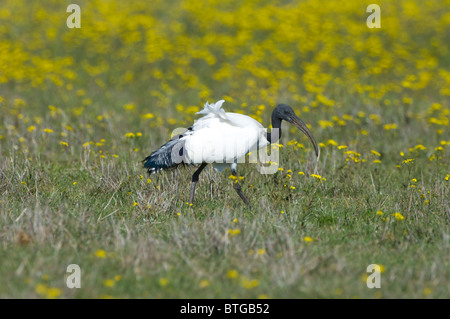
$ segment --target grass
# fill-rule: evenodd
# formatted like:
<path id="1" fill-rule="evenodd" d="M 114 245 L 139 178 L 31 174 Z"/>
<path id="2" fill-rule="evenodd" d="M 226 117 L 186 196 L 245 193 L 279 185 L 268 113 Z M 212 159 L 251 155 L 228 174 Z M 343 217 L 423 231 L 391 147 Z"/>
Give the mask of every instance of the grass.
<path id="1" fill-rule="evenodd" d="M 365 7 L 354 1 L 345 6 L 329 2 L 318 7 L 310 0 L 296 5 L 285 2 L 237 2 L 228 6 L 210 2 L 201 7 L 190 1 L 156 2 L 153 8 L 138 0 L 129 5 L 80 2 L 83 17 L 81 30 L 65 29 L 65 7 L 51 2 L 27 6 L 19 1 L 7 1 L 0 14 L 5 22 L 1 31 L 0 56 L 11 63 L 0 66 L 0 165 L 0 298 L 449 298 L 450 270 L 449 136 L 448 49 L 445 10 L 421 1 L 386 1 L 381 5 L 385 19 L 381 31 L 368 30 L 357 13 L 365 17 Z M 255 164 L 239 164 L 240 182 L 254 209 L 249 211 L 233 189 L 229 169 L 220 174 L 208 166 L 199 178 L 194 205 L 187 204 L 193 166 L 147 177 L 141 160 L 169 139 L 172 129 L 191 125 L 205 101 L 226 98 L 225 110 L 246 113 L 269 126 L 270 113 L 276 102 L 290 104 L 309 126 L 321 148 L 321 157 L 316 161 L 308 139 L 287 125 L 283 127 L 279 165 L 283 169 L 272 175 L 260 175 Z M 66 287 L 67 267 L 77 263 L 81 269 L 81 289 L 70 289 Z M 382 264 L 381 289 L 367 288 L 368 265 Z M 423 21 L 435 21 L 419 30 L 408 25 Z M 381 64 L 382 74 L 366 67 Z M 209 26 L 201 16 L 217 17 Z M 23 41 L 14 36 L 18 33 L 25 34 Z M 331 24 L 318 27 L 324 19 Z"/>
<path id="2" fill-rule="evenodd" d="M 33 165 L 28 161 L 10 158 L 2 163 L 1 235 L 2 285 L 1 296 L 6 297 L 43 297 L 34 291 L 39 284 L 60 288 L 63 297 L 96 298 L 106 296 L 118 297 L 183 298 L 254 298 L 264 296 L 277 298 L 312 297 L 446 297 L 448 274 L 448 189 L 442 181 L 433 183 L 430 189 L 434 195 L 426 205 L 415 188 L 410 188 L 408 170 L 404 167 L 388 176 L 381 176 L 369 169 L 327 170 L 327 180 L 322 182 L 296 174 L 288 182 L 298 186 L 294 192 L 282 187 L 288 178 L 280 172 L 272 176 L 259 175 L 252 165 L 243 165 L 244 189 L 255 208 L 250 212 L 233 191 L 230 179 L 209 170 L 201 176 L 194 207 L 186 204 L 191 169 L 184 169 L 151 177 L 151 184 L 138 176 L 143 171 L 137 159 L 116 163 L 90 164 L 84 167 L 75 161 L 69 170 L 54 164 L 37 163 Z M 374 263 L 383 265 L 382 289 L 370 290 L 365 285 L 366 267 Z M 80 265 L 82 272 L 82 288 L 71 290 L 64 287 L 67 266 L 73 263 Z M 293 149 L 283 152 L 283 166 L 295 167 L 297 163 Z M 105 286 L 105 280 L 120 276 L 113 287 Z M 398 211 L 406 218 L 399 220 L 390 215 Z M 306 159 L 302 165 L 313 166 L 313 159 Z M 105 250 L 105 259 L 97 256 L 98 250 Z M 230 278 L 229 271 L 237 271 L 237 278 Z M 383 210 L 383 216 L 375 215 L 378 210 Z M 305 241 L 305 237 L 313 238 L 312 242 Z"/>

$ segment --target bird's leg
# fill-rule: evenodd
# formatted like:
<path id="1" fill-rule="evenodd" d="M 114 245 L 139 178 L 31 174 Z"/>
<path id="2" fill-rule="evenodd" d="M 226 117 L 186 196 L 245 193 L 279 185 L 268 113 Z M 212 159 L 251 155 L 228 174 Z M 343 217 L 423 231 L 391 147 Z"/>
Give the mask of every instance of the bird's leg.
<path id="1" fill-rule="evenodd" d="M 241 187 L 238 181 L 238 179 L 237 172 L 235 167 L 233 168 L 232 166 L 232 175 L 236 177 L 236 178 L 233 183 L 233 186 L 235 190 L 240 197 L 248 207 L 250 210 L 251 208 L 251 206 L 249 201 L 243 193 L 241 189 Z"/>
<path id="2" fill-rule="evenodd" d="M 202 163 L 200 167 L 196 170 L 192 176 L 192 181 L 191 186 L 189 203 L 192 204 L 193 202 L 195 191 L 196 183 L 198 182 L 200 173 L 201 173 L 204 168 L 206 167 L 207 163 Z"/>
<path id="3" fill-rule="evenodd" d="M 213 200 L 213 180 L 211 177 L 210 182 L 210 190 L 211 200 Z"/>

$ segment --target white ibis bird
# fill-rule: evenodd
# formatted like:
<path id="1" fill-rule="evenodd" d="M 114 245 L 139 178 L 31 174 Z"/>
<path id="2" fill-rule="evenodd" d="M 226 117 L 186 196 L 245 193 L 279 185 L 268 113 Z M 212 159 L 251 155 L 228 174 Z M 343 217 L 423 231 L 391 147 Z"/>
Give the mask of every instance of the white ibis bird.
<path id="1" fill-rule="evenodd" d="M 237 178 L 237 162 L 251 151 L 277 142 L 281 136 L 281 124 L 284 120 L 294 125 L 310 139 L 318 157 L 318 148 L 314 138 L 304 122 L 297 116 L 290 106 L 281 103 L 273 110 L 271 118 L 272 122 L 272 132 L 268 133 L 259 122 L 248 116 L 240 114 L 227 112 L 221 107 L 225 100 L 221 100 L 216 103 L 206 104 L 203 110 L 197 113 L 204 115 L 183 133 L 176 136 L 144 159 L 144 166 L 150 174 L 156 173 L 162 170 L 174 168 L 181 164 L 196 164 L 201 166 L 192 174 L 192 179 L 189 202 L 193 204 L 196 184 L 203 169 L 210 163 L 219 171 L 230 165 L 232 174 Z M 234 184 L 234 189 L 247 206 L 251 207 L 250 203 L 243 193 L 237 179 Z"/>

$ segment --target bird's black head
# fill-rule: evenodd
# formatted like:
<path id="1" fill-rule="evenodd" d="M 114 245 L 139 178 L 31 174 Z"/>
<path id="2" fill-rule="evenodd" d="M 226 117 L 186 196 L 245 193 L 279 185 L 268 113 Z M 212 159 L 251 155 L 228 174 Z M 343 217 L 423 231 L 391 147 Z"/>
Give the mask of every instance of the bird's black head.
<path id="1" fill-rule="evenodd" d="M 302 131 L 311 141 L 314 147 L 317 158 L 319 154 L 317 144 L 312 134 L 306 125 L 301 119 L 297 117 L 293 109 L 289 106 L 285 104 L 279 104 L 274 110 L 272 114 L 272 126 L 275 128 L 281 129 L 281 121 L 284 120 L 294 125 Z"/>

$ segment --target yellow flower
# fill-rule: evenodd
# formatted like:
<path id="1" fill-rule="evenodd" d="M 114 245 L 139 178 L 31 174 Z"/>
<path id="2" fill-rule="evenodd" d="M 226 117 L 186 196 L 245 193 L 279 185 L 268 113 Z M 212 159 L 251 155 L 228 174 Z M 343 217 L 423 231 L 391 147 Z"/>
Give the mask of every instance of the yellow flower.
<path id="1" fill-rule="evenodd" d="M 309 243 L 314 241 L 314 239 L 310 237 L 306 236 L 302 239 L 306 242 Z"/>
<path id="2" fill-rule="evenodd" d="M 168 282 L 167 278 L 163 278 L 165 277 L 159 279 L 159 284 L 163 287 L 167 285 L 168 283 Z"/>
<path id="3" fill-rule="evenodd" d="M 37 129 L 36 128 L 34 125 L 33 125 L 32 125 L 27 128 L 28 132 L 32 132 Z"/>
<path id="4" fill-rule="evenodd" d="M 128 138 L 134 138 L 135 136 L 135 134 L 131 132 L 127 133 L 124 135 Z"/>
<path id="5" fill-rule="evenodd" d="M 62 293 L 61 289 L 57 288 L 48 288 L 46 294 L 46 298 L 50 299 L 54 299 L 59 297 Z"/>
<path id="6" fill-rule="evenodd" d="M 371 153 L 379 157 L 382 155 L 378 152 L 374 150 L 371 150 Z"/>
<path id="7" fill-rule="evenodd" d="M 327 145 L 331 145 L 336 146 L 338 145 L 338 143 L 332 139 L 330 139 L 327 141 Z"/>
<path id="8" fill-rule="evenodd" d="M 48 133 L 52 133 L 55 131 L 52 129 L 45 128 L 44 131 L 44 132 Z"/>
<path id="9" fill-rule="evenodd" d="M 243 287 L 247 289 L 251 289 L 257 287 L 259 284 L 259 280 L 255 279 L 253 279 L 243 278 L 241 283 L 242 287 Z"/>
<path id="10" fill-rule="evenodd" d="M 105 251 L 101 249 L 97 250 L 95 254 L 97 256 L 95 257 L 102 258 L 106 258 L 107 256 L 107 255 L 106 251 Z"/>
<path id="11" fill-rule="evenodd" d="M 407 97 L 404 97 L 403 99 L 403 103 L 407 104 L 411 104 L 412 103 L 412 99 Z"/>
<path id="12" fill-rule="evenodd" d="M 396 219 L 399 220 L 403 220 L 404 218 L 404 216 L 398 212 L 394 213 L 396 214 L 393 214 Z"/>
<path id="13" fill-rule="evenodd" d="M 142 118 L 146 119 L 150 119 L 154 118 L 154 115 L 151 113 L 147 113 L 143 115 L 142 114 Z"/>
<path id="14" fill-rule="evenodd" d="M 229 270 L 227 273 L 227 277 L 231 279 L 236 278 L 237 278 L 239 274 L 238 273 L 236 270 Z"/>
<path id="15" fill-rule="evenodd" d="M 236 235 L 240 234 L 240 230 L 238 229 L 228 229 L 228 234 L 232 237 Z"/>
<path id="16" fill-rule="evenodd" d="M 310 176 L 315 178 L 319 180 L 320 181 L 325 181 L 327 180 L 319 175 L 315 174 L 311 174 Z"/>
<path id="17" fill-rule="evenodd" d="M 61 289 L 57 288 L 49 287 L 47 285 L 43 284 L 37 284 L 35 288 L 35 292 L 40 295 L 45 296 L 45 298 L 50 299 L 54 299 L 59 297 L 62 293 Z"/>
<path id="18" fill-rule="evenodd" d="M 334 123 L 330 121 L 324 120 L 320 120 L 318 121 L 319 127 L 320 125 L 322 129 L 325 129 L 329 127 L 333 127 L 334 125 Z"/>
<path id="19" fill-rule="evenodd" d="M 200 287 L 203 288 L 207 287 L 211 284 L 210 283 L 208 280 L 204 279 L 202 279 L 199 284 Z"/>
<path id="20" fill-rule="evenodd" d="M 423 145 L 419 144 L 415 146 L 414 149 L 415 150 L 426 150 L 426 147 Z"/>
<path id="21" fill-rule="evenodd" d="M 35 291 L 36 293 L 41 295 L 45 295 L 47 291 L 47 289 L 48 289 L 46 285 L 42 284 L 38 284 L 37 286 L 36 284 Z"/>
<path id="22" fill-rule="evenodd" d="M 62 141 L 61 140 L 60 145 L 68 147 L 69 146 L 67 142 Z"/>
<path id="23" fill-rule="evenodd" d="M 376 215 L 382 216 L 383 214 L 384 213 L 380 210 L 376 212 Z"/>
<path id="24" fill-rule="evenodd" d="M 393 130 L 397 129 L 397 125 L 394 123 L 390 123 L 392 124 L 385 124 L 384 127 L 385 130 Z"/>
<path id="25" fill-rule="evenodd" d="M 106 287 L 110 287 L 110 288 L 115 286 L 115 281 L 112 279 L 107 279 L 103 281 L 103 285 Z"/>
<path id="26" fill-rule="evenodd" d="M 131 103 L 129 104 L 124 105 L 124 109 L 128 110 L 130 111 L 135 109 L 135 104 Z"/>
<path id="27" fill-rule="evenodd" d="M 186 108 L 186 113 L 190 114 L 194 114 L 200 111 L 200 108 L 197 106 L 190 106 Z"/>

